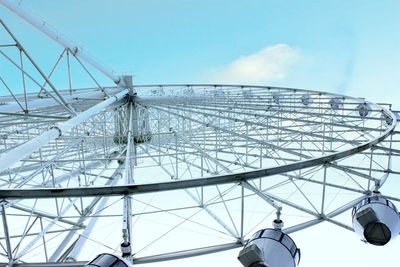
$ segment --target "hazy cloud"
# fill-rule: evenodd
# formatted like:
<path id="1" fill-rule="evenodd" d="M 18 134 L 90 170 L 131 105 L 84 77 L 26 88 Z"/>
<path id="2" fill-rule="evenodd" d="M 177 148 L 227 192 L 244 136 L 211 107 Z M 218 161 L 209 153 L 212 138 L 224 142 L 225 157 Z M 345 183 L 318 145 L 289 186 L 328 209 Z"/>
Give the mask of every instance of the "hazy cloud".
<path id="1" fill-rule="evenodd" d="M 240 57 L 227 65 L 211 70 L 208 74 L 208 80 L 212 80 L 213 82 L 230 83 L 245 83 L 258 84 L 275 80 L 281 80 L 285 78 L 291 66 L 292 66 L 298 61 L 300 56 L 298 49 L 291 47 L 286 44 L 277 44 L 272 46 L 268 46 L 252 54 Z"/>

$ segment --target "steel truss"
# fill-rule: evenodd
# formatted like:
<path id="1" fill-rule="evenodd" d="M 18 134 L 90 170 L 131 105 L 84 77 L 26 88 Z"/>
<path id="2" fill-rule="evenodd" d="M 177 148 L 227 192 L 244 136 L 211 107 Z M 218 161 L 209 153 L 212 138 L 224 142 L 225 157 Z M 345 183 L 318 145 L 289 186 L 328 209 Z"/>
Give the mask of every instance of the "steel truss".
<path id="1" fill-rule="evenodd" d="M 286 88 L 209 85 L 173 85 L 168 86 L 135 86 L 136 96 L 132 97 L 116 88 L 107 88 L 107 94 L 118 96 L 101 101 L 85 101 L 85 106 L 73 99 L 68 104 L 81 113 L 71 118 L 43 121 L 19 111 L 1 116 L 3 142 L 1 146 L 2 157 L 15 159 L 7 165 L 3 165 L 1 174 L 3 209 L 2 255 L 7 262 L 15 262 L 16 266 L 31 266 L 30 261 L 52 266 L 57 262 L 73 261 L 84 262 L 99 251 L 118 253 L 124 230 L 130 232 L 128 238 L 133 246 L 132 259 L 135 264 L 180 258 L 214 252 L 241 246 L 253 231 L 270 221 L 276 208 L 281 206 L 288 233 L 301 230 L 325 221 L 350 230 L 349 221 L 338 216 L 349 211 L 360 198 L 379 188 L 385 196 L 384 186 L 390 179 L 392 161 L 399 155 L 395 115 L 383 107 L 368 103 L 373 109 L 368 116 L 360 117 L 357 107 L 363 100 L 340 96 L 343 101 L 343 108 L 334 111 L 328 102 L 337 95 Z M 211 237 L 197 242 L 184 243 L 189 234 L 198 235 L 197 230 Z M 180 245 L 159 248 L 156 244 L 166 242 L 170 238 L 176 241 L 181 238 Z M 37 138 L 46 138 L 47 142 L 41 142 L 39 147 L 29 148 L 31 152 L 21 155 Z M 40 117 L 47 113 L 48 106 L 39 105 L 33 113 Z M 313 103 L 306 106 L 299 101 L 303 95 L 311 96 Z M 81 116 L 86 118 L 66 130 L 59 130 Z M 40 101 L 36 95 L 27 95 L 28 103 Z M 272 98 L 277 93 L 282 96 L 278 103 Z M 398 197 L 388 194 L 388 199 L 399 201 Z M 89 92 L 102 94 L 98 88 Z M 48 131 L 53 131 L 58 134 L 50 137 Z M 12 153 L 20 156 L 16 160 Z"/>
<path id="2" fill-rule="evenodd" d="M 206 254 L 241 247 L 256 230 L 270 224 L 277 210 L 281 211 L 287 233 L 296 232 L 326 221 L 353 232 L 349 210 L 361 199 L 379 189 L 384 196 L 397 203 L 400 198 L 389 189 L 397 182 L 392 177 L 400 172 L 393 168 L 400 155 L 400 142 L 396 116 L 387 105 L 377 105 L 361 99 L 317 91 L 260 86 L 218 85 L 160 85 L 130 86 L 110 73 L 106 72 L 119 86 L 109 87 L 100 85 L 89 67 L 82 62 L 71 43 L 66 44 L 54 67 L 46 74 L 23 47 L 2 20 L 3 29 L 11 36 L 13 44 L 0 46 L 0 58 L 16 70 L 22 80 L 22 88 L 17 88 L 1 73 L 0 98 L 0 195 L 1 199 L 0 266 L 81 266 L 100 252 L 122 254 L 120 244 L 132 246 L 125 258 L 135 264 L 163 261 Z M 95 88 L 78 89 L 71 87 L 71 62 L 76 58 L 82 72 L 93 80 Z M 69 88 L 61 90 L 52 80 L 52 75 L 66 59 Z M 17 59 L 13 58 L 7 49 L 17 49 Z M 30 87 L 23 81 L 32 80 Z"/>

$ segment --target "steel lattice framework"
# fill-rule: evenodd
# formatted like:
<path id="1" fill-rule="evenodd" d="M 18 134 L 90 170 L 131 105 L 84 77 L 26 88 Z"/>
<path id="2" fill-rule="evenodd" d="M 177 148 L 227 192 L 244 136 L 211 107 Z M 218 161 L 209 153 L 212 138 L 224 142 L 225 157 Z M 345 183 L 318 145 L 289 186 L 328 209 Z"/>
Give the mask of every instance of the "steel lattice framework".
<path id="1" fill-rule="evenodd" d="M 16 43 L 0 47 L 0 56 L 22 75 L 24 92 L 16 94 L 5 75 L 1 73 L 1 90 L 5 89 L 7 96 L 0 96 L 0 171 L 1 197 L 0 266 L 81 266 L 100 252 L 120 253 L 120 243 L 132 243 L 132 253 L 127 257 L 134 264 L 162 261 L 222 251 L 242 246 L 255 230 L 269 223 L 278 211 L 282 213 L 286 233 L 292 233 L 326 221 L 351 231 L 349 210 L 373 190 L 379 190 L 388 199 L 399 203 L 399 196 L 385 193 L 385 185 L 390 184 L 392 175 L 398 173 L 392 169 L 392 163 L 399 155 L 398 145 L 397 118 L 388 105 L 377 105 L 361 99 L 315 91 L 261 86 L 219 85 L 161 85 L 131 86 L 128 77 L 112 77 L 119 86 L 105 87 L 100 85 L 74 50 L 66 47 L 60 57 L 76 58 L 84 73 L 97 83 L 94 88 L 58 90 L 50 78 L 59 61 L 48 76 L 43 72 L 1 20 L 2 25 Z M 24 67 L 23 58 L 33 65 L 38 74 L 34 76 Z M 20 61 L 14 59 L 4 50 L 18 48 Z M 25 79 L 35 80 L 35 88 L 26 88 Z"/>

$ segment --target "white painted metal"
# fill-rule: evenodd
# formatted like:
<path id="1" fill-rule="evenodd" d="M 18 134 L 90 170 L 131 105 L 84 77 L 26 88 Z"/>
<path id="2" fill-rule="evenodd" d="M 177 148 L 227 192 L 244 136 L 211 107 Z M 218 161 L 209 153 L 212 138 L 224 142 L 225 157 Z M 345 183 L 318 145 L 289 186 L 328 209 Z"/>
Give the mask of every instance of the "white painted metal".
<path id="1" fill-rule="evenodd" d="M 0 265 L 29 266 L 79 266 L 101 252 L 123 255 L 134 264 L 157 262 L 201 255 L 241 247 L 278 210 L 285 221 L 285 233 L 289 234 L 325 222 L 352 231 L 350 209 L 378 188 L 389 201 L 400 202 L 400 197 L 384 188 L 393 182 L 392 176 L 400 174 L 396 162 L 400 154 L 400 144 L 396 114 L 386 108 L 360 99 L 316 91 L 260 86 L 220 85 L 156 85 L 135 86 L 121 92 L 120 87 L 106 88 L 97 83 L 96 77 L 88 72 L 90 78 L 95 81 L 97 88 L 57 90 L 61 98 L 52 98 L 46 93 L 37 92 L 16 94 L 12 85 L 7 88 L 11 96 L 0 97 L 0 196 L 7 201 L 2 210 L 3 231 L 0 238 L 6 240 L 0 250 Z M 71 42 L 41 24 L 10 0 L 0 0 L 54 39 L 75 55 L 86 57 Z M 99 66 L 87 59 L 121 86 L 120 78 Z M 30 77 L 29 70 L 16 64 L 22 79 Z M 72 107 L 79 114 L 72 118 L 67 106 Z M 124 168 L 122 179 L 115 179 L 120 169 Z M 130 78 L 125 77 L 126 87 L 132 86 Z M 45 80 L 50 80 L 54 67 Z M 9 86 L 7 77 L 0 77 Z M 68 64 L 67 77 L 72 73 Z"/>
<path id="2" fill-rule="evenodd" d="M 76 56 L 80 58 L 113 80 L 118 86 L 122 87 L 126 86 L 122 76 L 116 76 L 114 73 L 97 62 L 80 48 L 71 41 L 62 35 L 51 28 L 44 22 L 34 17 L 16 2 L 11 0 L 0 0 L 0 4 L 1 4 L 30 24 L 53 40 L 61 45 L 70 51 Z"/>
<path id="3" fill-rule="evenodd" d="M 7 255 L 9 260 L 8 265 L 11 267 L 13 266 L 14 261 L 12 253 L 11 243 L 10 239 L 8 226 L 6 214 L 5 203 L 1 203 L 2 213 L 2 217 L 4 233 L 6 240 L 7 251 Z"/>
<path id="4" fill-rule="evenodd" d="M 73 105 L 77 100 L 84 99 L 103 99 L 103 92 L 96 90 L 98 91 L 81 92 L 77 92 L 72 96 L 64 95 L 64 99 Z M 50 98 L 38 98 L 30 97 L 29 104 L 29 109 L 33 111 L 37 109 L 50 107 L 58 104 L 54 99 Z M 5 104 L 0 106 L 0 112 L 16 113 L 20 111 L 21 109 L 18 103 L 12 102 L 8 102 Z M 121 91 L 116 88 L 111 88 L 110 93 L 114 94 Z"/>
<path id="5" fill-rule="evenodd" d="M 101 90 L 82 93 L 83 98 L 95 97 L 93 104 L 78 101 L 72 97 L 66 99 L 75 105 L 84 105 L 85 118 L 74 118 L 61 123 L 63 133 L 55 143 L 48 143 L 40 148 L 41 154 L 51 161 L 49 165 L 33 165 L 41 160 L 34 154 L 30 157 L 16 161 L 12 171 L 25 170 L 36 170 L 38 175 L 27 174 L 22 178 L 5 184 L 12 187 L 23 183 L 23 188 L 0 191 L 5 198 L 20 198 L 21 203 L 28 199 L 66 197 L 82 199 L 83 207 L 91 207 L 93 202 L 96 217 L 90 219 L 82 235 L 96 238 L 96 227 L 106 221 L 108 215 L 99 211 L 111 209 L 93 200 L 95 196 L 120 196 L 122 201 L 119 208 L 110 211 L 124 220 L 146 217 L 146 211 L 140 212 L 136 206 L 146 199 L 147 193 L 167 194 L 162 192 L 173 190 L 169 195 L 174 197 L 180 190 L 189 198 L 185 201 L 176 203 L 170 208 L 163 207 L 163 201 L 156 203 L 160 208 L 149 213 L 169 214 L 175 210 L 198 209 L 228 236 L 234 245 L 224 246 L 224 249 L 240 246 L 249 235 L 245 226 L 249 217 L 248 205 L 256 197 L 266 202 L 265 210 L 282 209 L 283 217 L 287 209 L 312 217 L 306 222 L 296 221 L 287 223 L 287 233 L 304 229 L 325 221 L 350 230 L 351 226 L 335 217 L 347 211 L 368 192 L 369 188 L 361 184 L 379 185 L 380 180 L 374 173 L 376 153 L 382 153 L 375 149 L 373 160 L 369 160 L 365 171 L 346 165 L 347 157 L 371 156 L 370 150 L 366 153 L 361 152 L 379 143 L 383 147 L 389 147 L 384 140 L 393 130 L 396 124 L 383 124 L 382 108 L 371 104 L 372 112 L 366 117 L 358 116 L 357 99 L 345 98 L 343 109 L 344 115 L 334 114 L 329 104 L 331 94 L 318 99 L 319 93 L 308 91 L 294 93 L 290 89 L 278 88 L 251 87 L 252 96 L 242 100 L 242 87 L 232 86 L 216 87 L 212 86 L 192 85 L 191 97 L 182 93 L 188 86 L 163 86 L 164 98 L 157 93 L 153 96 L 151 87 L 144 86 L 134 88 L 139 96 L 134 100 L 138 106 L 148 108 L 149 119 L 131 116 L 128 103 L 120 102 L 107 109 L 97 106 L 102 97 Z M 140 254 L 140 248 L 143 243 L 133 227 L 133 233 L 125 236 L 133 238 L 133 264 L 182 258 L 222 250 L 218 243 L 211 243 L 206 247 L 175 249 L 167 253 Z M 101 159 L 107 159 L 129 163 L 131 167 L 127 168 L 123 185 L 116 185 L 96 180 L 87 186 L 76 186 L 79 180 L 97 176 L 94 166 L 103 168 Z M 78 261 L 85 259 L 87 247 L 95 245 L 88 239 L 71 243 L 81 230 L 76 228 L 66 231 L 68 238 L 59 241 L 57 253 L 49 251 L 52 261 L 73 258 Z M 139 122 L 148 123 L 151 139 L 143 143 L 132 143 L 133 128 L 131 117 Z M 56 166 L 54 180 L 61 188 L 39 188 L 32 183 L 48 172 L 49 166 Z M 355 198 L 329 208 L 329 190 L 351 192 Z M 273 188 L 288 188 L 290 184 L 304 201 L 294 201 L 274 192 Z M 332 179 L 330 168 L 349 176 L 360 187 L 353 187 Z M 154 168 L 159 181 L 147 183 L 141 168 Z M 116 126 L 125 124 L 127 139 L 115 140 Z M 318 185 L 318 201 L 307 194 L 306 186 Z M 33 110 L 38 114 L 54 106 L 55 102 L 37 105 Z M 304 94 L 313 96 L 314 101 L 305 107 L 301 102 L 301 98 Z M 46 237 L 53 228 L 45 224 L 39 237 Z M 126 232 L 131 227 L 124 225 L 115 229 L 115 236 L 121 236 L 121 230 Z M 5 151 L 5 156 L 19 148 L 5 139 L 10 149 Z M 357 136 L 362 131 L 363 135 L 350 141 L 344 135 L 348 131 Z M 283 95 L 278 104 L 273 100 L 272 93 L 276 91 Z M 82 213 L 74 219 L 77 226 L 86 221 Z M 238 216 L 229 208 L 236 202 L 241 211 Z M 51 210 L 47 210 L 48 215 L 67 222 L 66 218 L 60 217 Z M 84 142 L 83 146 L 74 145 L 69 138 L 79 142 L 78 135 Z M 222 90 L 217 101 L 209 96 L 214 95 L 214 90 Z M 43 184 L 47 187 L 54 184 L 50 176 Z M 77 169 L 66 166 L 75 162 L 79 163 L 81 167 Z M 127 155 L 123 157 L 111 152 L 124 150 Z M 104 165 L 104 170 L 114 170 L 116 165 Z M 349 122 L 335 122 L 335 115 Z M 74 127 L 81 127 L 81 132 L 75 135 Z M 21 251 L 28 255 L 32 245 Z M 91 129 L 92 134 L 87 136 L 84 129 Z M 56 145 L 61 146 L 56 153 L 52 152 Z M 133 200 L 131 209 L 127 204 L 127 200 Z M 34 211 L 36 215 L 45 217 L 44 213 Z M 131 172 L 135 172 L 135 181 L 129 179 L 133 177 Z M 347 128 L 343 132 L 337 131 L 341 127 Z M 63 169 L 72 171 L 70 176 Z M 3 171 L 3 178 L 10 172 Z M 229 198 L 229 191 L 236 192 Z M 392 116 L 389 110 L 385 112 L 388 116 Z M 94 106 L 98 110 L 91 114 Z M 265 103 L 271 107 L 265 110 Z M 357 121 L 364 121 L 363 127 Z M 29 182 L 22 182 L 31 176 Z M 363 138 L 368 131 L 368 139 Z M 83 152 L 83 157 L 75 158 Z M 226 188 L 226 184 L 230 184 L 231 189 Z M 8 139 L 14 135 L 10 132 Z"/>
<path id="6" fill-rule="evenodd" d="M 82 250 L 82 249 L 90 236 L 97 221 L 99 217 L 93 217 L 86 226 L 84 230 L 80 235 L 73 248 L 69 254 L 66 260 L 70 262 L 75 262 Z M 85 212 L 78 221 L 77 223 L 81 224 L 86 221 L 91 213 L 97 214 L 101 214 L 105 207 L 107 203 L 107 198 L 96 198 L 92 200 L 91 205 L 88 205 L 89 208 L 85 210 Z M 65 248 L 69 243 L 77 231 L 70 231 L 67 236 L 58 247 L 49 260 L 52 262 L 58 260 L 62 253 Z M 107 185 L 113 185 L 118 183 L 122 177 L 121 172 L 125 165 L 120 165 L 115 171 L 111 178 L 107 183 Z M 92 210 L 95 206 L 97 207 L 95 211 Z"/>
<path id="7" fill-rule="evenodd" d="M 116 95 L 79 114 L 67 121 L 56 125 L 51 128 L 37 137 L 15 148 L 11 151 L 0 155 L 0 161 L 3 163 L 0 167 L 0 173 L 10 167 L 18 161 L 24 158 L 50 142 L 50 141 L 60 137 L 65 133 L 69 131 L 76 126 L 85 121 L 89 118 L 98 113 L 108 106 L 124 97 L 128 92 L 128 90 L 124 90 Z"/>

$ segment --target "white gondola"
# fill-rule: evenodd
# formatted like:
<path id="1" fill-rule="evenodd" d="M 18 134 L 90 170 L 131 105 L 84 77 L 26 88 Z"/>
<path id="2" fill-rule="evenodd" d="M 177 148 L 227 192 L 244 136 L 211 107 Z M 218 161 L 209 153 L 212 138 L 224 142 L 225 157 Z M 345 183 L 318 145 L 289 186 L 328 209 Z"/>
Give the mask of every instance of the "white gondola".
<path id="1" fill-rule="evenodd" d="M 369 115 L 369 114 L 372 110 L 371 106 L 366 103 L 362 103 L 358 105 L 357 108 L 359 112 L 359 114 L 361 117 L 365 117 Z"/>
<path id="2" fill-rule="evenodd" d="M 382 246 L 399 235 L 400 231 L 400 216 L 394 204 L 385 198 L 379 195 L 375 195 L 367 197 L 357 204 L 353 209 L 352 218 L 353 216 L 353 225 L 355 232 L 361 236 L 363 240 L 373 245 Z"/>
<path id="3" fill-rule="evenodd" d="M 300 260 L 300 252 L 293 240 L 279 229 L 264 229 L 255 233 L 252 237 L 240 252 L 238 258 L 241 263 L 246 267 L 296 267 Z"/>
<path id="4" fill-rule="evenodd" d="M 252 93 L 251 90 L 244 90 L 243 89 L 242 94 L 245 99 L 251 98 L 252 97 Z"/>
<path id="5" fill-rule="evenodd" d="M 381 117 L 384 121 L 386 124 L 387 125 L 391 125 L 393 121 L 392 117 L 388 114 L 384 112 L 383 112 L 381 116 Z M 396 116 L 399 116 L 397 115 L 399 114 L 395 113 Z"/>
<path id="6" fill-rule="evenodd" d="M 84 266 L 97 267 L 130 267 L 131 265 L 129 264 L 121 258 L 115 255 L 107 253 L 102 253 L 104 254 L 100 254 L 94 259 Z"/>
<path id="7" fill-rule="evenodd" d="M 335 98 L 332 98 L 329 102 L 330 105 L 333 110 L 337 110 L 343 108 L 343 99 L 338 97 L 333 97 Z"/>
<path id="8" fill-rule="evenodd" d="M 273 99 L 276 104 L 279 104 L 281 99 L 284 97 L 280 94 L 278 93 L 273 93 L 272 96 Z"/>
<path id="9" fill-rule="evenodd" d="M 303 96 L 302 94 L 301 101 L 304 106 L 308 106 L 313 103 L 313 101 L 312 97 L 308 94 L 304 94 Z"/>

